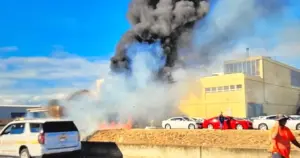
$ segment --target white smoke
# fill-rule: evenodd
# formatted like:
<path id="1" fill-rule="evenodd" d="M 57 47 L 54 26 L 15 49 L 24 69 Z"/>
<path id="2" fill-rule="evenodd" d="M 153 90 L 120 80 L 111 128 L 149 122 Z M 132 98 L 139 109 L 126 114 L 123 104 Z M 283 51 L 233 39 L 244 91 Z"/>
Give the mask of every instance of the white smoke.
<path id="1" fill-rule="evenodd" d="M 104 82 L 98 95 L 95 100 L 88 98 L 83 98 L 78 101 L 74 101 L 64 104 L 73 104 L 67 105 L 70 118 L 74 119 L 80 128 L 85 130 L 89 133 L 98 129 L 99 122 L 107 120 L 107 114 L 111 112 L 115 112 L 119 113 L 120 119 L 124 121 L 131 115 L 134 120 L 151 119 L 160 119 L 168 117 L 167 113 L 177 108 L 179 103 L 188 93 L 191 88 L 189 84 L 195 81 L 202 76 L 208 75 L 214 72 L 222 71 L 223 63 L 224 60 L 240 58 L 246 57 L 245 49 L 249 47 L 252 55 L 271 55 L 275 53 L 282 55 L 287 55 L 286 51 L 291 52 L 290 54 L 295 55 L 299 53 L 288 46 L 292 45 L 299 50 L 299 48 L 295 43 L 300 42 L 296 34 L 299 30 L 299 23 L 290 23 L 283 19 L 288 8 L 268 8 L 262 6 L 258 7 L 254 0 L 241 0 L 237 1 L 227 0 L 220 0 L 216 5 L 212 14 L 200 28 L 196 28 L 195 36 L 197 36 L 194 42 L 197 47 L 190 53 L 185 61 L 195 62 L 197 66 L 193 68 L 188 68 L 176 70 L 173 74 L 176 83 L 172 85 L 155 82 L 152 77 L 152 68 L 158 63 L 150 54 L 153 52 L 140 52 L 133 57 L 132 72 L 130 79 L 123 75 L 114 75 L 105 73 L 100 75 Z M 161 27 L 160 30 L 168 34 L 168 28 Z M 278 39 L 272 48 L 268 47 L 273 43 L 274 38 Z M 162 6 L 168 5 L 167 1 L 160 1 Z M 258 29 L 256 26 L 258 21 L 261 25 Z M 277 29 L 267 29 L 277 25 Z M 158 5 L 156 12 L 161 11 Z M 103 72 L 107 72 L 108 65 Z M 277 19 L 271 19 L 276 15 Z M 169 16 L 166 12 L 164 16 Z"/>
<path id="2" fill-rule="evenodd" d="M 153 79 L 153 69 L 157 66 L 159 61 L 151 55 L 154 52 L 139 52 L 133 57 L 132 70 L 132 74 L 130 77 L 120 74 L 102 74 L 104 81 L 100 88 L 99 94 L 94 98 L 87 96 L 82 96 L 76 100 L 62 103 L 66 108 L 68 117 L 73 119 L 85 136 L 93 132 L 98 129 L 101 122 L 107 121 L 108 114 L 114 112 L 118 113 L 120 122 L 126 122 L 128 118 L 132 117 L 135 122 L 141 123 L 145 127 L 150 120 L 154 120 L 158 121 L 164 119 L 172 114 L 172 112 L 176 110 L 182 97 L 186 94 L 188 89 L 187 82 L 185 82 L 189 77 L 188 72 L 181 70 L 179 70 L 174 73 L 174 77 L 176 78 L 177 82 L 173 84 L 160 83 Z"/>

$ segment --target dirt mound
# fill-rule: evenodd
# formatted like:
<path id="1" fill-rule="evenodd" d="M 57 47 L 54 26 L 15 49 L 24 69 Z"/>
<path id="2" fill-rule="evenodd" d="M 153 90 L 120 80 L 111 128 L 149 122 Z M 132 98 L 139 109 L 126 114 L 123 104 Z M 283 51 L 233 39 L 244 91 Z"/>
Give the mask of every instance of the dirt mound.
<path id="1" fill-rule="evenodd" d="M 145 145 L 160 145 L 183 146 L 199 146 L 210 147 L 233 148 L 243 148 L 264 149 L 268 149 L 270 146 L 270 142 L 268 139 L 268 131 L 250 130 L 245 130 L 241 131 L 235 130 L 175 130 L 153 129 L 146 130 L 144 129 L 135 129 L 131 130 L 105 130 L 96 132 L 93 136 L 90 137 L 89 141 L 96 142 L 114 142 L 118 144 Z M 300 132 L 294 132 L 295 136 L 300 140 Z"/>

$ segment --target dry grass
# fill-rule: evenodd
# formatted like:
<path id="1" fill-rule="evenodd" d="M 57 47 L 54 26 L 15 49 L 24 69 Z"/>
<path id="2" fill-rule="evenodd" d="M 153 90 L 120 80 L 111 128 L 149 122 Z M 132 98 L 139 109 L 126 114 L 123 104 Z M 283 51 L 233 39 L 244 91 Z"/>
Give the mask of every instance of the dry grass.
<path id="1" fill-rule="evenodd" d="M 154 145 L 159 145 L 182 146 L 199 146 L 210 147 L 233 148 L 243 148 L 262 149 L 266 149 L 270 147 L 270 143 L 268 139 L 268 131 L 250 130 L 245 130 L 241 131 L 235 130 L 196 130 L 178 130 L 152 129 L 148 130 L 142 129 L 134 129 L 130 130 L 105 130 L 96 132 L 93 136 L 90 137 L 89 141 L 98 142 L 115 142 L 118 144 L 128 144 L 135 145 L 133 144 Z M 300 140 L 300 132 L 296 131 L 294 133 L 296 137 Z"/>

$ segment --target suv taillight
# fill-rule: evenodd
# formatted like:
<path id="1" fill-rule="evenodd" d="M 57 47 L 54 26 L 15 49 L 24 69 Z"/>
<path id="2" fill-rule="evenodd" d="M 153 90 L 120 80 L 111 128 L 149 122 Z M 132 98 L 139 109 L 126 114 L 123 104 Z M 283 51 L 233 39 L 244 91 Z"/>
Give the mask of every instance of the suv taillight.
<path id="1" fill-rule="evenodd" d="M 38 136 L 38 141 L 40 144 L 44 144 L 45 142 L 45 134 L 44 133 L 40 133 Z"/>

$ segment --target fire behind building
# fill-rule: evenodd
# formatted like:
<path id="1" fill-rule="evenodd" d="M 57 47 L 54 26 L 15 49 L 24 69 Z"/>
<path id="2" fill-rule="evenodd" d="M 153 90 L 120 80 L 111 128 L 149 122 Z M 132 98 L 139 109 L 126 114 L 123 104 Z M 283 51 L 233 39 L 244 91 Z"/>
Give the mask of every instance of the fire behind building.
<path id="1" fill-rule="evenodd" d="M 224 73 L 202 78 L 197 82 L 199 89 L 193 89 L 185 99 L 184 97 L 179 106 L 180 110 L 185 114 L 190 116 L 207 117 L 217 116 L 222 110 L 226 114 L 238 117 L 250 117 L 280 113 L 289 114 L 299 114 L 300 75 L 300 70 L 274 60 L 269 57 L 260 57 L 251 57 L 241 60 L 226 61 L 224 64 Z"/>

